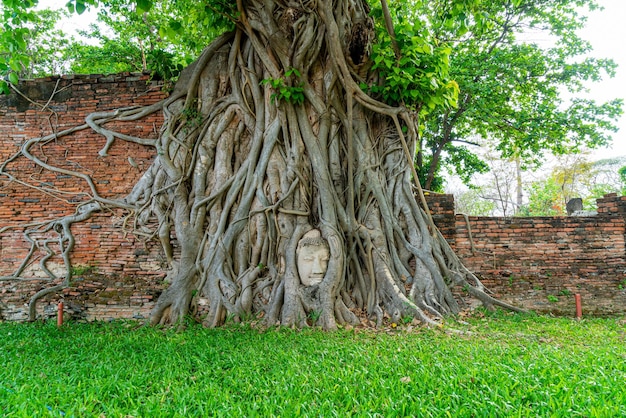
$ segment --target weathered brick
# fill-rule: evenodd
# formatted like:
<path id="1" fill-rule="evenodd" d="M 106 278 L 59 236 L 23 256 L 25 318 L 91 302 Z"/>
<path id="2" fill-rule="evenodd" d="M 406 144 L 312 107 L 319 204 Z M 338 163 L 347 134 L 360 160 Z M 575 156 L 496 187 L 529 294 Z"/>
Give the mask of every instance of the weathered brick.
<path id="1" fill-rule="evenodd" d="M 558 295 L 559 302 L 548 302 L 548 290 L 531 292 L 524 286 L 516 286 L 515 283 L 532 281 L 534 286 L 543 288 L 570 289 L 582 295 L 585 313 L 613 314 L 626 312 L 626 291 L 619 289 L 620 283 L 626 276 L 626 247 L 625 242 L 626 226 L 626 196 L 608 195 L 598 201 L 598 217 L 546 217 L 505 219 L 474 217 L 468 217 L 476 252 L 471 254 L 467 225 L 463 216 L 459 215 L 442 228 L 442 232 L 467 266 L 480 275 L 483 282 L 497 296 L 527 308 L 559 313 L 572 314 L 571 301 L 564 295 Z M 503 270 L 512 278 L 511 283 L 498 277 Z M 499 269 L 489 270 L 488 265 L 497 265 Z M 453 240 L 445 231 L 453 230 Z M 439 225 L 445 220 L 434 218 Z"/>

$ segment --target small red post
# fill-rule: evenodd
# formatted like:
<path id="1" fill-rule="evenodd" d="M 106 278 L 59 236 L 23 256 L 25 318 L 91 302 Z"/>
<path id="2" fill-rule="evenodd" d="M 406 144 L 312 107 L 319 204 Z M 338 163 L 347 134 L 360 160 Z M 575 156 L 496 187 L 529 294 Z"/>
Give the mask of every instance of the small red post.
<path id="1" fill-rule="evenodd" d="M 63 302 L 59 302 L 58 304 L 57 321 L 57 326 L 60 327 L 63 325 L 63 316 L 64 304 Z"/>
<path id="2" fill-rule="evenodd" d="M 579 294 L 575 294 L 576 312 L 576 317 L 577 319 L 581 319 L 582 317 L 582 312 L 581 295 Z"/>

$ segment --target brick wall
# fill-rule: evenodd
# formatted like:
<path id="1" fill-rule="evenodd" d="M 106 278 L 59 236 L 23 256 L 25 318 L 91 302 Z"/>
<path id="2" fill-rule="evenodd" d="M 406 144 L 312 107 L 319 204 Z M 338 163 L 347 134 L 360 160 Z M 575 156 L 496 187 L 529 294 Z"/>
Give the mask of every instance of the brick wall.
<path id="1" fill-rule="evenodd" d="M 39 303 L 39 312 L 46 315 L 55 310 L 58 300 L 64 299 L 69 313 L 91 319 L 96 318 L 145 316 L 158 293 L 163 276 L 161 255 L 155 243 L 146 243 L 124 230 L 124 213 L 118 210 L 106 210 L 83 224 L 71 227 L 77 239 L 71 262 L 81 268 L 90 267 L 90 272 L 78 271 L 72 287 L 60 295 L 51 295 Z M 26 140 L 47 135 L 85 123 L 85 118 L 89 113 L 112 111 L 123 107 L 149 105 L 165 97 L 160 84 L 149 79 L 148 75 L 124 73 L 112 76 L 91 75 L 87 76 L 53 77 L 20 83 L 19 88 L 23 95 L 15 93 L 0 98 L 0 160 L 4 161 L 16 152 Z M 68 175 L 41 170 L 25 158 L 20 158 L 7 165 L 7 171 L 18 179 L 13 181 L 0 177 L 0 276 L 9 276 L 17 269 L 30 248 L 20 224 L 45 220 L 74 213 L 77 204 L 85 200 L 88 187 L 86 183 Z M 123 197 L 154 159 L 154 152 L 152 148 L 117 140 L 106 157 L 99 157 L 98 153 L 106 142 L 104 137 L 88 129 L 54 140 L 42 147 L 34 146 L 31 152 L 47 163 L 69 170 L 87 173 L 92 177 L 101 196 L 110 198 Z M 25 320 L 27 300 L 38 290 L 52 286 L 54 281 L 0 281 L 0 318 Z M 109 122 L 103 126 L 126 134 L 144 138 L 156 138 L 162 122 L 162 113 L 156 113 L 138 122 Z M 35 251 L 36 262 L 28 266 L 24 275 L 30 277 L 46 277 L 38 262 L 47 254 L 44 247 Z M 63 260 L 56 255 L 47 264 L 59 277 L 63 276 Z M 54 230 L 36 234 L 32 237 L 55 239 Z M 59 254 L 59 245 L 52 243 L 49 247 Z M 41 187 L 36 189 L 25 186 L 22 181 Z M 55 190 L 57 197 L 53 197 L 45 190 Z"/>
<path id="2" fill-rule="evenodd" d="M 608 196 L 598 201 L 598 215 L 593 217 L 507 218 L 464 217 L 454 213 L 454 196 L 426 193 L 431 212 L 441 231 L 469 268 L 476 272 L 495 296 L 529 309 L 568 315 L 574 315 L 574 293 L 581 293 L 584 313 L 611 314 L 626 312 L 626 248 L 625 237 L 626 197 Z M 117 318 L 146 318 L 162 288 L 164 261 L 155 242 L 146 243 L 124 229 L 124 212 L 112 210 L 100 213 L 84 224 L 74 226 L 76 245 L 72 261 L 78 268 L 72 285 L 59 294 L 46 297 L 38 304 L 38 313 L 44 317 L 55 316 L 57 303 L 62 300 L 69 315 L 87 320 Z M 76 76 L 23 82 L 19 88 L 29 100 L 17 94 L 0 97 L 0 159 L 5 160 L 16 152 L 24 141 L 82 124 L 89 112 L 108 111 L 127 106 L 152 104 L 165 96 L 159 84 L 140 74 L 121 74 L 113 76 Z M 84 200 L 87 186 L 68 176 L 41 170 L 23 157 L 10 163 L 6 169 L 19 180 L 10 181 L 0 176 L 0 276 L 7 276 L 17 269 L 30 248 L 20 224 L 72 214 L 77 204 Z M 104 138 L 90 130 L 83 130 L 33 149 L 34 153 L 47 162 L 67 169 L 91 174 L 101 196 L 113 198 L 124 196 L 154 159 L 154 152 L 151 148 L 121 141 L 116 142 L 106 158 L 97 156 L 105 142 Z M 34 280 L 20 281 L 0 279 L 0 319 L 23 320 L 27 317 L 27 301 L 36 292 L 59 281 Z M 118 122 L 107 125 L 117 131 L 146 138 L 155 138 L 162 122 L 160 113 L 138 122 Z M 26 269 L 26 276 L 44 277 L 38 262 L 46 253 L 43 247 L 36 251 L 37 261 Z M 49 265 L 62 276 L 62 259 L 52 257 Z M 45 188 L 64 192 L 59 200 L 45 192 Z M 39 238 L 54 238 L 54 233 L 49 232 L 33 235 Z M 44 188 L 39 190 L 27 187 L 21 181 Z M 474 250 L 470 245 L 469 230 L 473 238 Z"/>
<path id="3" fill-rule="evenodd" d="M 625 233 L 626 197 L 608 195 L 598 201 L 598 215 L 586 217 L 538 217 L 518 218 L 450 216 L 449 206 L 454 203 L 452 195 L 437 195 L 433 211 L 442 206 L 441 200 L 449 200 L 445 216 L 434 217 L 443 233 L 469 269 L 477 273 L 487 288 L 498 298 L 537 311 L 568 315 L 575 314 L 574 294 L 580 293 L 583 305 L 583 313 L 606 315 L 626 312 L 626 252 Z M 473 250 L 470 240 L 470 231 L 473 239 Z"/>

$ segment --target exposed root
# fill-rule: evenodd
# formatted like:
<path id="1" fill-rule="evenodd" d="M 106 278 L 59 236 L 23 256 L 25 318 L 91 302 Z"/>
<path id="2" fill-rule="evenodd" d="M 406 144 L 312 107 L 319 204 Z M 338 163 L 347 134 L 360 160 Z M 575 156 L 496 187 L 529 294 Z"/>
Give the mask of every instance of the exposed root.
<path id="1" fill-rule="evenodd" d="M 72 278 L 72 268 L 70 256 L 75 244 L 74 236 L 71 231 L 71 225 L 79 222 L 83 222 L 90 218 L 94 213 L 101 210 L 100 204 L 96 202 L 92 202 L 78 207 L 75 214 L 49 223 L 41 232 L 46 232 L 51 230 L 57 233 L 58 237 L 56 241 L 60 249 L 65 268 L 65 277 L 62 283 L 49 288 L 44 288 L 31 297 L 29 301 L 29 321 L 36 321 L 36 307 L 37 301 L 46 295 L 60 291 L 69 286 Z M 37 245 L 37 242 L 29 237 L 35 231 L 29 230 L 24 234 L 32 244 L 28 255 L 13 276 L 18 278 L 32 256 Z M 41 269 L 46 272 L 51 279 L 56 279 L 56 277 L 46 266 L 46 262 L 54 253 L 48 245 L 50 241 L 44 239 L 43 244 L 49 254 L 40 261 Z"/>

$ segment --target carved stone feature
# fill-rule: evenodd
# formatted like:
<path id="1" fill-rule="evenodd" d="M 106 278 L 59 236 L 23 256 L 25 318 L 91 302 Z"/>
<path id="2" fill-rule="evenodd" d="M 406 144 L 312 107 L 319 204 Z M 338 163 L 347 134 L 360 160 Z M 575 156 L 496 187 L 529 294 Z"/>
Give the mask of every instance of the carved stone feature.
<path id="1" fill-rule="evenodd" d="M 572 198 L 567 202 L 566 207 L 567 215 L 570 216 L 575 212 L 582 211 L 583 209 L 583 203 L 581 198 Z"/>
<path id="2" fill-rule="evenodd" d="M 328 244 L 324 238 L 322 238 L 319 230 L 313 229 L 305 234 L 299 242 L 296 250 L 297 260 L 297 267 L 301 282 L 305 286 L 311 286 L 319 284 L 323 279 L 327 269 L 330 253 Z"/>

